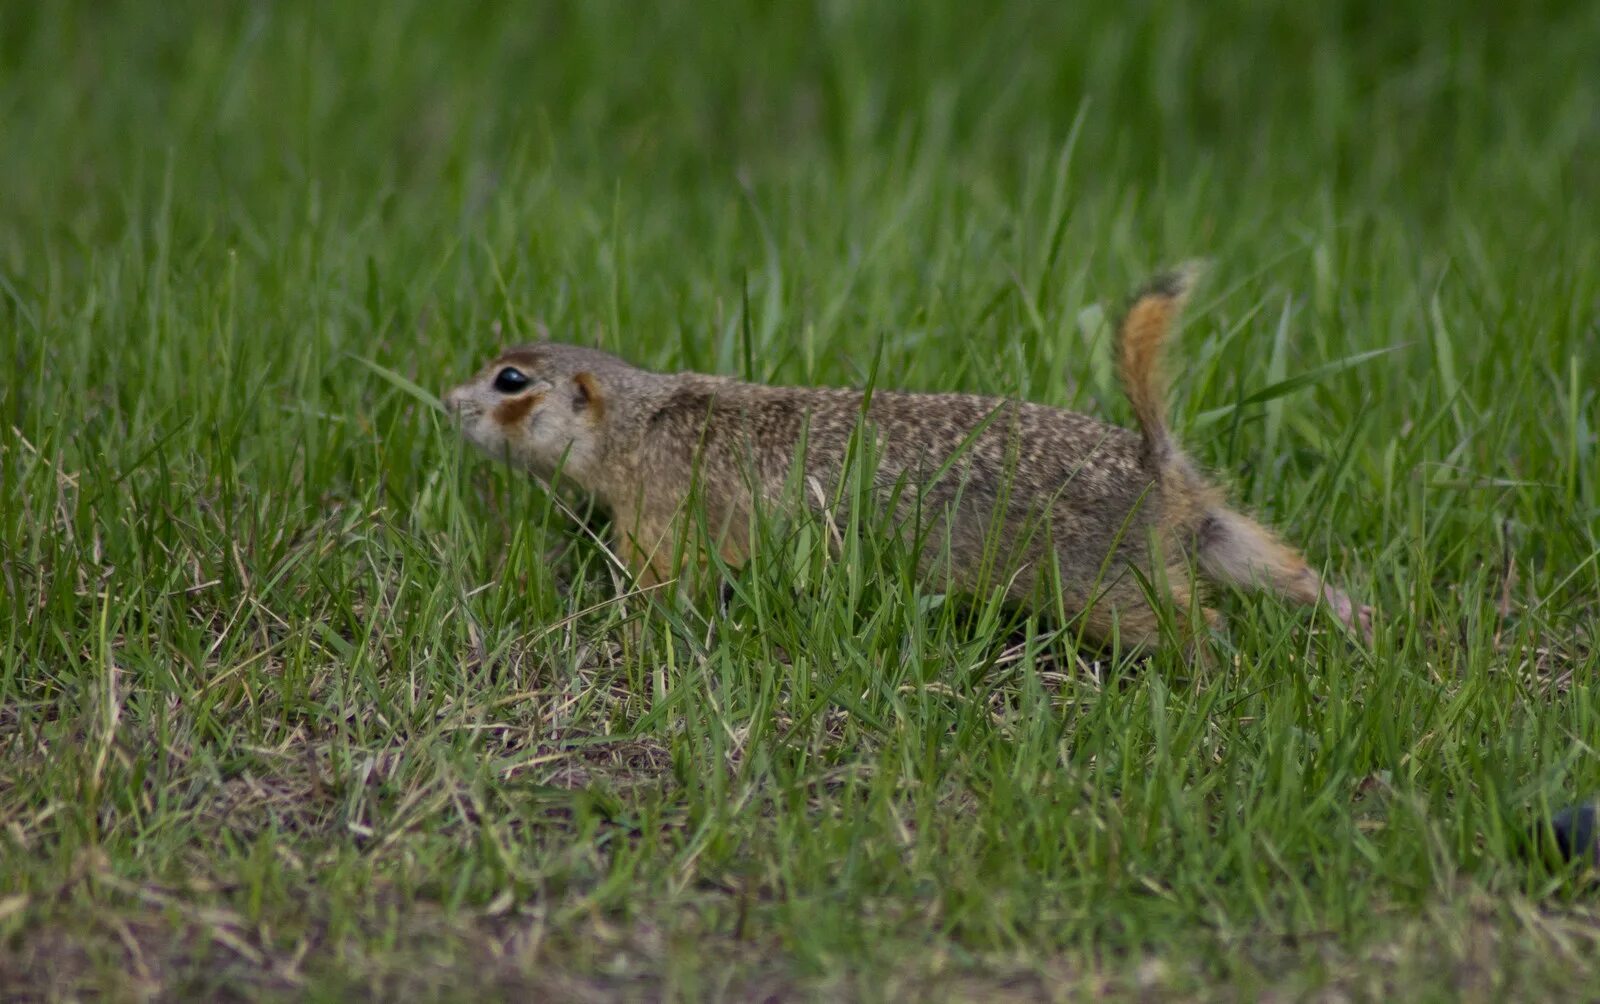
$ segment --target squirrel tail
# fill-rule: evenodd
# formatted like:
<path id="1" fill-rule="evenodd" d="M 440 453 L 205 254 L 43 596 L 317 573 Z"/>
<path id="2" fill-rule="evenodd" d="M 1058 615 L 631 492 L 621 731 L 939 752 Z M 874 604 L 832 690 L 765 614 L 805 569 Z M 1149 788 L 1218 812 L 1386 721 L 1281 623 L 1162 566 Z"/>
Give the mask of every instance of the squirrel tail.
<path id="1" fill-rule="evenodd" d="M 1189 262 L 1150 278 L 1134 295 L 1116 333 L 1116 355 L 1119 379 L 1136 415 L 1144 443 L 1146 461 L 1156 470 L 1164 472 L 1181 457 L 1168 429 L 1166 400 L 1167 386 L 1162 364 L 1163 348 L 1169 332 L 1202 271 L 1202 262 Z"/>

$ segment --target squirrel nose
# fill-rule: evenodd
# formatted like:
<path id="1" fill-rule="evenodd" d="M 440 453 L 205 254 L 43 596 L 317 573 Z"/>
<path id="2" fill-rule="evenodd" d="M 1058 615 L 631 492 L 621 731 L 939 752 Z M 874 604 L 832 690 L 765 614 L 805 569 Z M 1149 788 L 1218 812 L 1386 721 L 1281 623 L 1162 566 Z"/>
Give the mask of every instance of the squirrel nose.
<path id="1" fill-rule="evenodd" d="M 457 414 L 461 406 L 461 398 L 460 387 L 452 389 L 445 394 L 443 398 L 443 404 L 447 412 L 451 414 Z"/>

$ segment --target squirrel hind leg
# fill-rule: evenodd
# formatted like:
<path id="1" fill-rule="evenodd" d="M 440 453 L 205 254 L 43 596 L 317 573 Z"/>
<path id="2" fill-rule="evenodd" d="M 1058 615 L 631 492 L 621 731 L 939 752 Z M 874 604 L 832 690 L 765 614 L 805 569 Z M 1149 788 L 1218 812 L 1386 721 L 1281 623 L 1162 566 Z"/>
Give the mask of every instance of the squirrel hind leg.
<path id="1" fill-rule="evenodd" d="M 1346 592 L 1322 580 L 1298 551 L 1282 542 L 1272 531 L 1244 515 L 1227 509 L 1217 509 L 1205 516 L 1199 532 L 1199 558 L 1202 569 L 1214 580 L 1269 593 L 1308 606 L 1325 603 L 1338 619 L 1368 643 L 1372 640 L 1373 608 L 1355 602 Z"/>
<path id="2" fill-rule="evenodd" d="M 1186 586 L 1173 585 L 1172 597 L 1177 614 L 1183 656 L 1187 661 L 1211 670 L 1219 668 L 1218 651 L 1214 646 L 1217 636 L 1226 634 L 1226 625 L 1218 611 L 1202 603 L 1196 603 L 1198 585 L 1191 584 Z M 1196 624 L 1190 617 L 1191 611 L 1198 612 L 1200 623 Z"/>
<path id="3" fill-rule="evenodd" d="M 1150 603 L 1143 589 L 1130 579 L 1114 586 L 1084 611 L 1084 634 L 1091 642 L 1108 647 L 1117 641 L 1128 652 L 1148 653 L 1160 648 L 1163 642 L 1163 617 Z M 1157 602 L 1168 608 L 1174 619 L 1178 643 L 1185 659 L 1214 666 L 1215 654 L 1210 647 L 1210 635 L 1221 632 L 1225 626 L 1215 609 L 1196 603 L 1198 586 L 1191 579 L 1189 566 L 1184 562 L 1166 566 L 1166 575 Z M 1192 618 L 1197 612 L 1201 623 L 1196 624 Z"/>

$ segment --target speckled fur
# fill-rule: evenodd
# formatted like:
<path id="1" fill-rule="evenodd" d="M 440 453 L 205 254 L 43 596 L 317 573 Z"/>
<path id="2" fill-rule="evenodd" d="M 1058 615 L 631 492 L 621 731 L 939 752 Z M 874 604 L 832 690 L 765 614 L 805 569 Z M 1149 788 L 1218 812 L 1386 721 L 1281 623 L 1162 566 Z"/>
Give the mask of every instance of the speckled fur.
<path id="1" fill-rule="evenodd" d="M 939 587 L 980 592 L 1001 585 L 1018 601 L 1038 599 L 1043 576 L 1058 575 L 1070 613 L 1082 613 L 1089 637 L 1146 646 L 1156 640 L 1159 619 L 1138 579 L 1156 583 L 1184 611 L 1195 593 L 1194 567 L 1211 579 L 1265 589 L 1303 603 L 1326 601 L 1340 618 L 1366 635 L 1372 614 L 1320 580 L 1299 555 L 1250 518 L 1227 507 L 1220 492 L 1198 473 L 1167 433 L 1159 362 L 1161 345 L 1190 288 L 1192 270 L 1158 276 L 1134 297 L 1118 333 L 1119 370 L 1142 426 L 1138 433 L 1065 410 L 993 397 L 875 391 L 866 406 L 860 390 L 765 386 L 695 373 L 652 373 L 593 349 L 544 342 L 508 350 L 446 398 L 469 441 L 546 479 L 559 471 L 611 511 L 621 554 L 644 584 L 665 581 L 700 563 L 702 549 L 714 548 L 733 565 L 748 558 L 752 515 L 760 506 L 780 509 L 795 498 L 794 471 L 804 472 L 799 497 L 843 526 L 845 511 L 833 504 L 858 423 L 875 446 L 875 498 L 904 534 L 926 532 L 922 572 Z M 533 379 L 523 391 L 509 396 L 494 389 L 495 377 L 509 365 Z"/>

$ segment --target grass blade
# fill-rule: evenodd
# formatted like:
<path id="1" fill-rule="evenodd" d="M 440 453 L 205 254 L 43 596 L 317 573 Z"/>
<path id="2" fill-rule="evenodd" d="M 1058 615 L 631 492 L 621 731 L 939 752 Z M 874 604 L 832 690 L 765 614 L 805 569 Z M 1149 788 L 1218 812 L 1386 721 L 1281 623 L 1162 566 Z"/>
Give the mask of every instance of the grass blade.
<path id="1" fill-rule="evenodd" d="M 406 377 L 389 368 L 363 357 L 349 353 L 349 357 L 362 364 L 395 387 L 431 409 L 442 414 L 445 410 L 441 399 Z"/>

